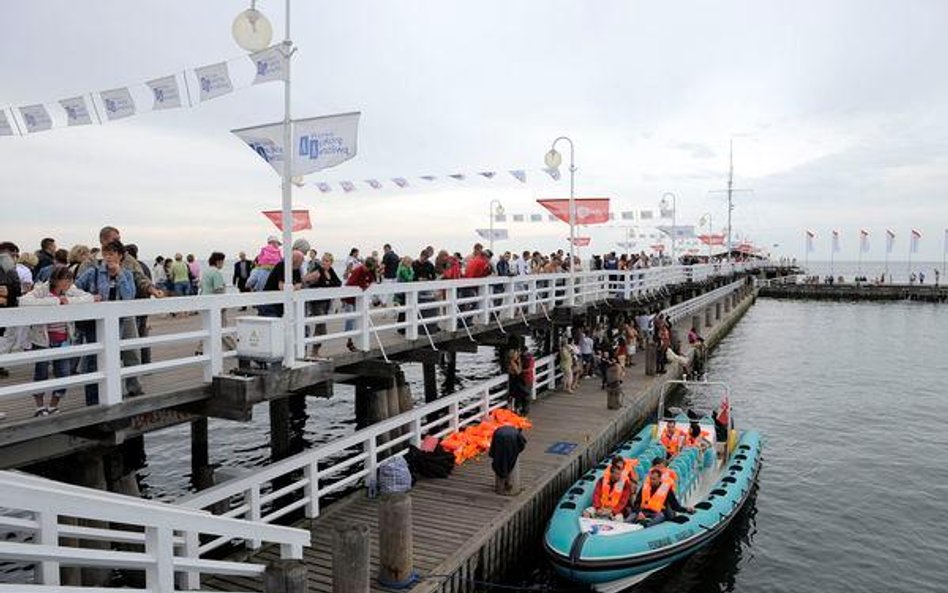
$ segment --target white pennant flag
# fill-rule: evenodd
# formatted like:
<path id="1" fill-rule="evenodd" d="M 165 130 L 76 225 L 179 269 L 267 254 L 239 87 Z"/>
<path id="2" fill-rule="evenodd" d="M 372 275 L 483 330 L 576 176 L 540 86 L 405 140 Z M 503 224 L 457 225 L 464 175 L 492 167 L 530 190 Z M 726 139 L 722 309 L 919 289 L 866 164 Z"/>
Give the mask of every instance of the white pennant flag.
<path id="1" fill-rule="evenodd" d="M 87 125 L 93 123 L 84 97 L 80 96 L 64 99 L 59 101 L 60 105 L 66 113 L 68 126 Z"/>
<path id="2" fill-rule="evenodd" d="M 23 120 L 26 126 L 27 131 L 31 133 L 48 130 L 52 127 L 52 121 L 44 105 L 40 104 L 36 104 L 19 108 Z"/>
<path id="3" fill-rule="evenodd" d="M 292 121 L 293 151 L 292 176 L 300 176 L 335 166 L 354 157 L 357 151 L 357 135 L 360 112 L 342 114 Z M 284 161 L 283 138 L 283 123 L 277 123 L 231 131 L 237 136 L 274 168 L 277 173 L 282 174 Z"/>
<path id="4" fill-rule="evenodd" d="M 106 115 L 110 121 L 120 119 L 131 116 L 135 114 L 135 103 L 127 87 L 123 87 L 100 92 L 102 102 L 105 107 Z"/>
<path id="5" fill-rule="evenodd" d="M 202 67 L 193 70 L 199 82 L 200 96 L 202 102 L 233 92 L 233 86 L 230 79 L 226 61 Z"/>
<path id="6" fill-rule="evenodd" d="M 489 240 L 491 239 L 496 240 L 508 240 L 509 236 L 507 229 L 488 229 L 479 228 L 474 230 L 481 238 Z"/>
<path id="7" fill-rule="evenodd" d="M 177 108 L 181 107 L 182 103 L 176 76 L 171 75 L 164 77 L 152 80 L 146 83 L 152 92 L 154 100 L 153 109 L 157 110 Z"/>
<path id="8" fill-rule="evenodd" d="M 15 134 L 6 115 L 6 111 L 0 110 L 0 136 L 11 136 Z"/>
<path id="9" fill-rule="evenodd" d="M 275 45 L 250 55 L 249 57 L 253 64 L 255 73 L 255 77 L 253 81 L 254 85 L 275 80 L 286 80 L 286 72 L 285 61 L 281 45 Z"/>

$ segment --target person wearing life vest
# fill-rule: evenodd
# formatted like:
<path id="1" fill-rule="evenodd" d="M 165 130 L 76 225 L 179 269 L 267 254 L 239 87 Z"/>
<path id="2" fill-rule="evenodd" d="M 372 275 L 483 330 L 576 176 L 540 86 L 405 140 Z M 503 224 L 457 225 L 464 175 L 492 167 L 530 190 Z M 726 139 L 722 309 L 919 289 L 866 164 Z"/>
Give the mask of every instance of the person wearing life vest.
<path id="1" fill-rule="evenodd" d="M 710 446 L 710 442 L 701 435 L 701 428 L 698 422 L 692 421 L 684 440 L 684 445 L 687 447 L 697 447 L 702 451 Z"/>
<path id="2" fill-rule="evenodd" d="M 616 520 L 622 520 L 629 502 L 636 490 L 637 481 L 632 470 L 633 466 L 620 456 L 615 456 L 596 484 L 593 494 L 593 505 L 584 511 L 583 516 L 589 518 L 606 518 Z"/>
<path id="3" fill-rule="evenodd" d="M 671 482 L 673 489 L 677 483 L 677 472 L 668 466 L 664 457 L 655 457 L 652 461 L 652 469 L 657 469 L 661 471 L 662 475 L 662 482 L 668 481 Z"/>
<path id="4" fill-rule="evenodd" d="M 684 507 L 679 502 L 670 481 L 663 479 L 663 474 L 659 468 L 652 468 L 649 472 L 648 477 L 631 505 L 630 522 L 638 523 L 646 527 L 651 527 L 675 516 L 677 512 L 693 513 L 694 509 L 690 507 Z"/>
<path id="5" fill-rule="evenodd" d="M 668 458 L 675 456 L 680 451 L 682 442 L 682 435 L 677 428 L 675 419 L 671 419 L 666 422 L 666 426 L 661 435 L 660 440 L 661 444 L 665 447 Z"/>

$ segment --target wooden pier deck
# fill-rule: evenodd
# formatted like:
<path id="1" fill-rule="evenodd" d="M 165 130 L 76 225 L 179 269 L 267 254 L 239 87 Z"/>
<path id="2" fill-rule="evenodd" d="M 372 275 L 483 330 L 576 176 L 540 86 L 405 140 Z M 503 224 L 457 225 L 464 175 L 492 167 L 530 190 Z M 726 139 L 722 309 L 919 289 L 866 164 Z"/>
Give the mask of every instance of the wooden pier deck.
<path id="1" fill-rule="evenodd" d="M 669 363 L 667 375 L 645 376 L 644 352 L 638 352 L 624 382 L 625 402 L 620 410 L 608 410 L 598 377 L 582 379 L 578 393 L 548 392 L 532 404 L 530 418 L 534 427 L 524 433 L 529 443 L 520 458 L 523 492 L 512 498 L 495 494 L 489 458 L 485 456 L 463 464 L 447 480 L 420 479 L 411 491 L 412 504 L 414 568 L 421 578 L 412 591 L 447 593 L 474 590 L 471 579 L 496 580 L 509 573 L 522 556 L 516 551 L 536 546 L 553 508 L 564 490 L 633 431 L 653 411 L 665 382 L 679 375 L 678 366 Z M 332 592 L 332 536 L 334 527 L 359 522 L 369 525 L 371 536 L 371 571 L 373 591 L 384 592 L 374 580 L 378 570 L 378 499 L 370 499 L 360 490 L 329 506 L 316 519 L 297 522 L 295 526 L 311 529 L 313 544 L 304 550 L 309 592 Z M 709 346 L 714 347 L 752 304 L 755 295 L 751 292 L 711 327 L 702 329 Z M 261 591 L 263 581 L 234 577 L 219 577 L 205 581 L 204 588 L 223 591 Z M 555 443 L 564 441 L 578 444 L 568 456 L 546 452 Z M 277 560 L 279 551 L 265 548 L 254 556 L 259 561 Z"/>

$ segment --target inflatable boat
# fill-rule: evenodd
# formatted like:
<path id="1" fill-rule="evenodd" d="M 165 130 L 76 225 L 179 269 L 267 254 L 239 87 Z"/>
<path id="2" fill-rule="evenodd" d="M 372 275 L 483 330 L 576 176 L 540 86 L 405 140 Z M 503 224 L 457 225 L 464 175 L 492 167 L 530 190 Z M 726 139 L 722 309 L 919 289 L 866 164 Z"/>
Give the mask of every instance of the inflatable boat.
<path id="1" fill-rule="evenodd" d="M 739 512 L 753 489 L 761 464 L 761 435 L 755 431 L 735 429 L 727 384 L 717 382 L 670 381 L 660 398 L 657 421 L 647 426 L 580 478 L 561 498 L 545 533 L 544 548 L 556 571 L 566 579 L 587 584 L 604 593 L 613 593 L 636 583 L 707 545 L 719 535 Z M 647 527 L 627 520 L 590 517 L 594 488 L 614 456 L 621 456 L 633 466 L 639 484 L 643 484 L 653 460 L 659 457 L 668 457 L 667 466 L 677 474 L 672 487 L 682 506 L 694 508 L 692 513 L 667 513 L 665 521 Z M 701 435 L 686 446 L 683 436 L 672 456 L 661 440 L 662 435 L 672 435 L 678 426 L 691 430 L 694 425 Z M 676 387 L 686 389 L 685 399 L 690 402 L 684 409 L 665 408 L 665 397 Z"/>

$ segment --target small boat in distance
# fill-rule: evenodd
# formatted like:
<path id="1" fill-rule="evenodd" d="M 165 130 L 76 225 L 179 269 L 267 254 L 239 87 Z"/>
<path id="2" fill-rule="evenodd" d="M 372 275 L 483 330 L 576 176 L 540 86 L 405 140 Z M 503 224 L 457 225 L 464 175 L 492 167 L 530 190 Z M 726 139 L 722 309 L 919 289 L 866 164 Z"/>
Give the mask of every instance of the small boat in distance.
<path id="1" fill-rule="evenodd" d="M 657 421 L 647 426 L 580 478 L 561 498 L 548 525 L 544 538 L 544 548 L 558 574 L 570 580 L 590 585 L 602 593 L 614 593 L 632 585 L 707 545 L 727 527 L 751 494 L 761 466 L 762 438 L 757 431 L 735 429 L 729 390 L 725 383 L 701 381 L 668 381 L 660 397 Z M 696 444 L 674 447 L 666 465 L 676 475 L 672 487 L 681 505 L 695 509 L 693 513 L 674 514 L 664 521 L 647 527 L 637 523 L 584 516 L 584 511 L 592 506 L 595 486 L 615 456 L 621 456 L 636 474 L 638 484 L 644 484 L 653 460 L 669 453 L 661 441 L 664 434 L 672 435 L 679 425 L 701 432 Z M 685 388 L 690 402 L 686 410 L 666 409 L 664 400 L 673 388 Z"/>

